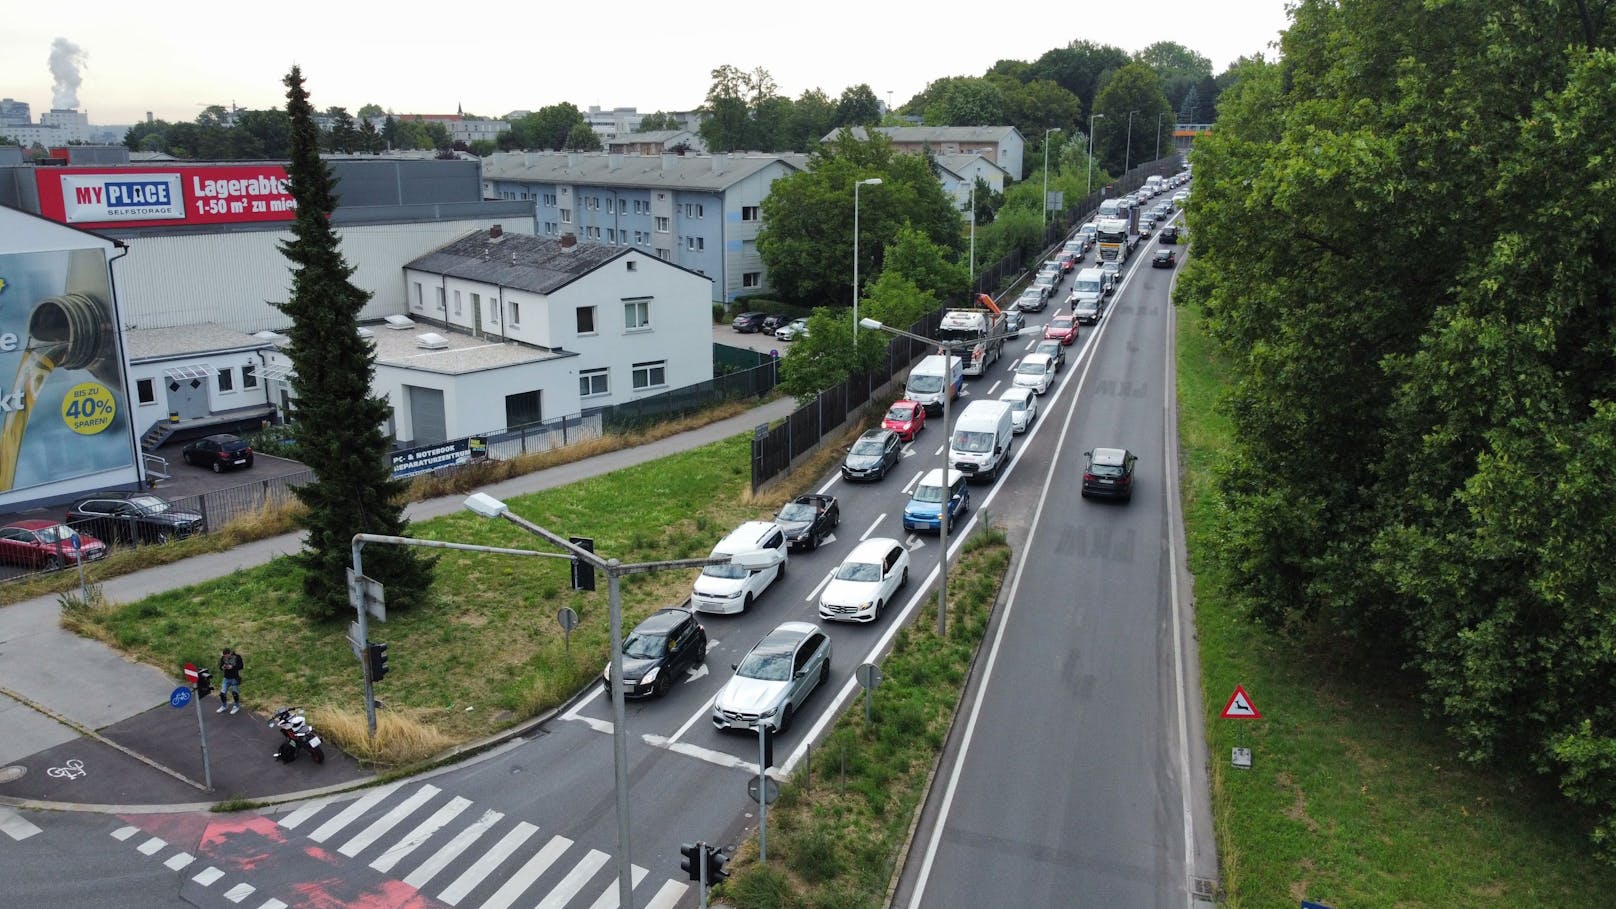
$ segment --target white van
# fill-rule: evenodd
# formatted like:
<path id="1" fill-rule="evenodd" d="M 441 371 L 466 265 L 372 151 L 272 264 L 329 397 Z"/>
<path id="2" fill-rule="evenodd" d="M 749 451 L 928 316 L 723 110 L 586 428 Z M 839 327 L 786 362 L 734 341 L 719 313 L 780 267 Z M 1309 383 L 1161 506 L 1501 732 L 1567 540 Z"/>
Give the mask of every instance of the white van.
<path id="1" fill-rule="evenodd" d="M 997 477 L 1010 456 L 1013 433 L 1013 418 L 1010 405 L 1006 402 L 980 400 L 969 403 L 956 422 L 950 437 L 948 464 L 968 477 Z"/>
<path id="2" fill-rule="evenodd" d="M 939 353 L 923 358 L 910 372 L 905 385 L 905 397 L 923 405 L 929 415 L 941 412 L 945 391 L 950 399 L 956 397 L 963 386 L 963 361 L 958 355 L 947 359 Z M 952 374 L 946 383 L 944 377 L 945 369 L 950 368 Z M 945 359 L 952 361 L 945 365 Z"/>
<path id="3" fill-rule="evenodd" d="M 717 544 L 709 556 L 713 558 L 763 551 L 778 552 L 778 562 L 770 568 L 748 569 L 733 563 L 706 566 L 696 580 L 691 597 L 692 608 L 699 612 L 729 614 L 744 612 L 773 582 L 785 574 L 788 545 L 783 529 L 774 521 L 750 521 L 742 524 Z"/>
<path id="4" fill-rule="evenodd" d="M 1104 295 L 1106 284 L 1106 276 L 1101 268 L 1085 268 L 1078 272 L 1074 279 L 1072 291 L 1067 299 L 1074 311 L 1079 304 L 1087 302 L 1100 303 Z"/>

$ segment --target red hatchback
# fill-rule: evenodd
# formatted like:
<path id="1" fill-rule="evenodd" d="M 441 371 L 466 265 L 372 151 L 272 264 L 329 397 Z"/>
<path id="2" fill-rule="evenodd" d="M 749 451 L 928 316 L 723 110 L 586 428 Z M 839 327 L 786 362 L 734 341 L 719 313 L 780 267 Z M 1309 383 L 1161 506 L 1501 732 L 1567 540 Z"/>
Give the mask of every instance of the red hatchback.
<path id="1" fill-rule="evenodd" d="M 1078 335 L 1078 326 L 1072 315 L 1055 315 L 1044 329 L 1043 338 L 1053 340 L 1057 340 L 1068 346 L 1074 343 Z"/>
<path id="2" fill-rule="evenodd" d="M 72 528 L 58 521 L 37 519 L 15 521 L 0 528 L 0 564 L 38 569 L 54 570 L 79 560 L 94 561 L 106 557 L 108 547 L 100 540 L 83 533 L 77 533 L 78 545 L 76 549 L 73 544 L 75 533 Z"/>
<path id="3" fill-rule="evenodd" d="M 924 425 L 926 414 L 924 406 L 914 401 L 905 399 L 895 402 L 888 411 L 882 423 L 882 428 L 890 430 L 897 434 L 902 441 L 908 442 L 913 440 Z"/>

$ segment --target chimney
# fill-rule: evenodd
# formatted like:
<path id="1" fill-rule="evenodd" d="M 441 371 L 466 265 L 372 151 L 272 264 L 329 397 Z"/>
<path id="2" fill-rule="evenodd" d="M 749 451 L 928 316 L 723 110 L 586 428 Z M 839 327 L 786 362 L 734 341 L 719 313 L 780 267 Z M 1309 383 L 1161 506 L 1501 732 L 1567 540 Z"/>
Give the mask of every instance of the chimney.
<path id="1" fill-rule="evenodd" d="M 560 239 L 560 246 L 563 251 L 570 251 L 577 245 L 577 239 L 575 235 L 569 232 L 562 235 Z"/>
<path id="2" fill-rule="evenodd" d="M 673 165 L 676 155 L 669 153 L 664 153 L 661 155 L 662 161 L 662 170 L 669 170 Z"/>
<path id="3" fill-rule="evenodd" d="M 728 153 L 717 153 L 712 156 L 712 171 L 715 175 L 722 174 L 727 163 Z"/>
<path id="4" fill-rule="evenodd" d="M 608 154 L 609 171 L 617 171 L 622 165 L 624 156 L 620 153 Z"/>
<path id="5" fill-rule="evenodd" d="M 490 227 L 488 237 L 492 240 L 502 237 L 502 225 L 497 224 Z"/>
<path id="6" fill-rule="evenodd" d="M 569 151 L 566 156 L 567 162 L 568 169 L 577 167 L 578 161 L 578 154 Z"/>

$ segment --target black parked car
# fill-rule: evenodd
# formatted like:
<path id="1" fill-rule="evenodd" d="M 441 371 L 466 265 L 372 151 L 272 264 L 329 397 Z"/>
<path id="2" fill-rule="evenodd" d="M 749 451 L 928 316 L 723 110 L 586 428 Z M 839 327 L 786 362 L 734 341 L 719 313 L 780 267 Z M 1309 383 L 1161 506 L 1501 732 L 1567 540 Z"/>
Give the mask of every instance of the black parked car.
<path id="1" fill-rule="evenodd" d="M 766 314 L 759 312 L 743 312 L 735 317 L 732 322 L 732 327 L 736 332 L 745 333 L 754 333 L 764 329 L 764 322 L 766 318 Z"/>
<path id="2" fill-rule="evenodd" d="M 244 469 L 252 467 L 254 458 L 253 448 L 244 440 L 232 434 L 214 434 L 192 441 L 182 448 L 182 458 L 186 464 L 209 467 L 216 473 L 239 467 Z"/>
<path id="3" fill-rule="evenodd" d="M 201 533 L 204 528 L 202 516 L 196 513 L 176 510 L 168 500 L 145 492 L 109 491 L 82 497 L 73 503 L 66 514 L 65 521 L 75 529 L 85 531 L 104 541 L 152 543 L 161 543 Z"/>
<path id="4" fill-rule="evenodd" d="M 839 503 L 834 496 L 815 494 L 804 494 L 783 505 L 774 520 L 784 532 L 790 547 L 816 550 L 824 539 L 839 525 Z"/>
<path id="5" fill-rule="evenodd" d="M 679 608 L 664 608 L 647 617 L 626 636 L 622 645 L 624 692 L 626 697 L 662 696 L 690 669 L 704 661 L 707 644 L 705 629 L 697 620 L 693 612 Z M 611 679 L 611 665 L 609 661 L 602 673 L 602 682 L 609 694 Z"/>
<path id="6" fill-rule="evenodd" d="M 896 433 L 885 429 L 873 429 L 865 432 L 851 446 L 841 468 L 843 478 L 850 480 L 881 480 L 902 457 L 901 442 Z"/>

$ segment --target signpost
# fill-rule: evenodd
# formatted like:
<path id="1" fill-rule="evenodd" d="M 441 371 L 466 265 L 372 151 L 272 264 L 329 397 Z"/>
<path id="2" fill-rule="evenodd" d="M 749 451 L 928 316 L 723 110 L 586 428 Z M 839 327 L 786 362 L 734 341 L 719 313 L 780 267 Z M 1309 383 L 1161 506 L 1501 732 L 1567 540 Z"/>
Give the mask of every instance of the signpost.
<path id="1" fill-rule="evenodd" d="M 571 607 L 563 606 L 558 610 L 556 618 L 564 633 L 564 648 L 570 652 L 570 633 L 579 623 L 579 615 Z"/>
<path id="2" fill-rule="evenodd" d="M 175 709 L 183 708 L 187 703 L 194 704 L 198 724 L 200 745 L 204 772 L 204 785 L 211 792 L 211 769 L 207 745 L 204 716 L 202 708 L 201 686 L 205 670 L 200 670 L 192 663 L 185 663 L 183 667 L 184 674 L 191 687 L 183 686 L 178 687 L 171 692 L 170 703 Z"/>
<path id="3" fill-rule="evenodd" d="M 871 712 L 871 705 L 874 690 L 883 679 L 879 667 L 873 663 L 866 662 L 856 668 L 855 675 L 858 682 L 865 690 L 866 724 L 872 723 Z"/>
<path id="4" fill-rule="evenodd" d="M 1237 684 L 1219 718 L 1242 720 L 1261 719 L 1262 715 L 1255 706 L 1241 684 Z M 1240 769 L 1250 769 L 1252 765 L 1252 757 L 1251 750 L 1244 746 L 1244 727 L 1241 727 L 1240 740 L 1241 744 L 1232 749 L 1231 760 L 1234 767 Z"/>
<path id="5" fill-rule="evenodd" d="M 171 692 L 170 701 L 171 706 L 177 709 L 187 706 L 193 699 L 192 689 L 186 686 L 178 686 Z"/>
<path id="6" fill-rule="evenodd" d="M 364 693 L 368 732 L 373 739 L 376 731 L 374 680 L 368 653 L 368 637 L 367 616 L 373 616 L 379 621 L 385 622 L 386 616 L 383 585 L 349 567 L 346 571 L 347 575 L 350 604 L 356 609 L 357 621 L 351 626 L 350 643 L 358 643 L 354 653 L 364 666 Z"/>

